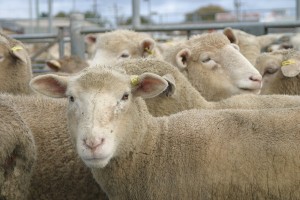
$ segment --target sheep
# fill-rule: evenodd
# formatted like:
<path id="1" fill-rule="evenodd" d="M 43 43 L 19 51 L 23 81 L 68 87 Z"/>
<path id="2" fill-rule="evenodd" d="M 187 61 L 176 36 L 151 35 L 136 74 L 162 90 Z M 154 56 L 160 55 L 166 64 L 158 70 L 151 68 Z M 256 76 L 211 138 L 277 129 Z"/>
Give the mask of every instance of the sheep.
<path id="1" fill-rule="evenodd" d="M 116 30 L 111 32 L 101 33 L 97 35 L 95 47 L 96 51 L 94 56 L 91 62 L 93 64 L 99 64 L 112 65 L 117 62 L 121 60 L 132 58 L 151 57 L 159 59 L 163 59 L 154 39 L 151 38 L 151 36 L 145 33 L 137 32 L 130 30 Z"/>
<path id="2" fill-rule="evenodd" d="M 236 95 L 226 99 L 214 102 L 215 101 L 207 101 L 191 84 L 181 72 L 170 64 L 164 61 L 153 59 L 130 59 L 116 64 L 116 68 L 123 68 L 126 72 L 126 73 L 131 75 L 140 74 L 147 72 L 151 72 L 160 76 L 167 80 L 169 84 L 168 88 L 161 94 L 155 97 L 156 98 L 145 99 L 149 112 L 154 116 L 159 116 L 170 115 L 182 111 L 195 108 L 200 109 L 254 109 L 277 108 L 283 108 L 300 106 L 300 97 L 285 95 L 264 95 L 246 94 Z"/>
<path id="3" fill-rule="evenodd" d="M 16 110 L 5 102 L 1 100 L 0 105 L 0 110 L 1 114 L 0 121 L 0 136 L 1 140 L 0 151 L 0 199 L 11 200 L 23 200 L 27 199 L 32 174 L 32 170 L 36 159 L 36 152 L 34 140 L 31 131 L 22 119 Z"/>
<path id="4" fill-rule="evenodd" d="M 259 70 L 263 77 L 263 86 L 260 94 L 280 94 L 299 95 L 300 93 L 299 73 L 300 71 L 299 65 L 300 61 L 300 52 L 293 49 L 283 49 L 272 52 L 268 53 L 263 53 L 257 58 L 256 67 Z"/>
<path id="5" fill-rule="evenodd" d="M 182 71 L 197 90 L 203 95 L 206 100 L 213 101 L 217 101 L 239 94 L 250 93 L 259 94 L 261 86 L 261 76 L 254 66 L 250 64 L 248 60 L 238 51 L 238 47 L 236 44 L 232 44 L 224 34 L 217 32 L 209 33 L 199 35 L 195 35 L 185 42 L 182 42 L 164 52 L 164 60 L 170 63 Z"/>
<path id="6" fill-rule="evenodd" d="M 46 199 L 64 200 L 68 199 L 77 200 L 87 199 L 92 200 L 97 199 L 106 200 L 105 194 L 100 189 L 98 185 L 93 178 L 91 173 L 78 157 L 73 148 L 67 128 L 67 120 L 65 114 L 67 103 L 64 99 L 57 100 L 49 98 L 45 98 L 40 95 L 26 95 L 28 96 L 5 94 L 0 94 L 0 101 L 9 103 L 17 110 L 24 121 L 28 126 L 32 132 L 35 142 L 37 150 L 37 158 L 32 175 L 31 186 L 29 189 L 28 199 L 37 199 L 41 200 Z"/>
<path id="7" fill-rule="evenodd" d="M 269 34 L 265 35 L 257 36 L 250 34 L 238 29 L 233 29 L 229 27 L 228 27 L 223 30 L 223 32 L 228 38 L 231 42 L 238 45 L 241 53 L 249 60 L 252 65 L 255 65 L 256 59 L 262 51 L 275 41 L 279 39 L 282 35 L 283 34 Z"/>
<path id="8" fill-rule="evenodd" d="M 31 94 L 32 92 L 29 86 L 29 81 L 31 80 L 32 76 L 31 60 L 25 47 L 20 41 L 13 39 L 2 33 L 0 33 L 0 83 L 1 81 L 0 87 L 0 91 L 15 94 Z"/>
<path id="9" fill-rule="evenodd" d="M 64 57 L 60 59 L 56 59 L 48 60 L 46 63 L 46 64 L 51 70 L 55 72 L 70 73 L 75 73 L 79 71 L 88 66 L 88 65 L 87 61 L 84 60 L 77 56 L 64 56 Z"/>
<path id="10" fill-rule="evenodd" d="M 300 34 L 298 33 L 294 33 L 292 34 L 282 34 L 282 36 L 273 42 L 264 49 L 266 49 L 265 52 L 271 52 L 282 49 L 288 49 L 292 48 L 298 51 L 300 50 Z"/>
<path id="11" fill-rule="evenodd" d="M 299 168 L 300 164 L 299 153 L 300 147 L 299 122 L 300 124 L 299 108 L 285 109 L 243 110 L 191 110 L 182 112 L 166 117 L 154 117 L 148 112 L 146 104 L 142 98 L 152 98 L 164 91 L 168 86 L 168 82 L 159 76 L 152 73 L 145 73 L 135 76 L 129 76 L 118 70 L 101 67 L 89 67 L 74 76 L 65 77 L 57 75 L 43 75 L 33 78 L 30 84 L 33 89 L 45 95 L 57 98 L 67 97 L 69 102 L 67 111 L 68 125 L 69 131 L 77 152 L 80 157 L 91 170 L 95 179 L 111 200 L 118 199 L 248 199 L 300 199 L 299 183 L 300 177 Z"/>

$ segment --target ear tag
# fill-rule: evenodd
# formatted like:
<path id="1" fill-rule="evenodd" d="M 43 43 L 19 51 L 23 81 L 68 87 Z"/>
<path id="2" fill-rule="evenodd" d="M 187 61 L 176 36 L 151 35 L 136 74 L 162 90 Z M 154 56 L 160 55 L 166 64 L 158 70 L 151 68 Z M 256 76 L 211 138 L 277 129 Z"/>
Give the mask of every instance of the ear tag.
<path id="1" fill-rule="evenodd" d="M 140 80 L 139 81 L 139 76 L 135 75 L 134 75 L 130 77 L 132 87 L 133 86 L 137 86 L 139 84 Z"/>
<path id="2" fill-rule="evenodd" d="M 149 55 L 153 55 L 154 54 L 154 50 L 150 50 L 147 46 L 147 48 L 145 48 L 145 50 Z"/>
<path id="3" fill-rule="evenodd" d="M 282 67 L 293 64 L 297 63 L 296 62 L 295 60 L 284 60 L 286 61 L 282 61 L 281 65 L 282 63 Z"/>
<path id="4" fill-rule="evenodd" d="M 13 47 L 10 49 L 14 52 L 15 51 L 22 50 L 23 48 L 24 47 L 18 45 Z"/>

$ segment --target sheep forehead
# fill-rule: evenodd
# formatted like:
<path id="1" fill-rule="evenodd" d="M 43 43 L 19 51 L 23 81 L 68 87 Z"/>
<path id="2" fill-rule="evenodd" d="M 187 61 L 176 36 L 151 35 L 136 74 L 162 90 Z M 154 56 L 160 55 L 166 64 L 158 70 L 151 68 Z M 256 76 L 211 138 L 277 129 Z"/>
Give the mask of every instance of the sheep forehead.
<path id="1" fill-rule="evenodd" d="M 106 90 L 113 90 L 111 91 L 121 90 L 130 86 L 130 83 L 129 78 L 126 74 L 122 74 L 122 73 L 116 70 L 110 69 L 112 68 L 94 67 L 89 67 L 88 69 L 81 71 L 83 72 L 76 76 L 75 75 L 71 83 L 75 84 L 74 85 L 74 87 L 79 87 L 84 91 L 97 90 L 95 91 Z"/>

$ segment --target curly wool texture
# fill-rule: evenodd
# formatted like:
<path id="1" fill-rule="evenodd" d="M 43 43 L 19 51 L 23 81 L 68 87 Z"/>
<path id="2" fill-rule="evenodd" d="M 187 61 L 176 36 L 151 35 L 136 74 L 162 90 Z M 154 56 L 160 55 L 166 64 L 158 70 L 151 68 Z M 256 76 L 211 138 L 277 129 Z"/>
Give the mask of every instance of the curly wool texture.
<path id="1" fill-rule="evenodd" d="M 187 79 L 179 70 L 168 63 L 167 62 L 153 59 L 132 59 L 119 63 L 117 66 L 113 67 L 118 69 L 122 68 L 126 70 L 127 74 L 134 75 L 139 75 L 146 72 L 149 72 L 157 74 L 161 76 L 168 74 L 172 75 L 175 81 L 175 93 L 168 97 L 164 93 L 154 98 L 149 99 L 145 99 L 149 112 L 154 116 L 160 116 L 173 114 L 182 111 L 195 108 L 200 109 L 226 109 L 230 108 L 235 109 L 254 109 L 277 108 L 282 108 L 295 107 L 300 105 L 300 97 L 296 96 L 280 95 L 258 95 L 250 94 L 238 95 L 216 102 L 206 100 L 191 84 Z"/>
<path id="2" fill-rule="evenodd" d="M 4 61 L 0 62 L 0 91 L 15 94 L 31 94 L 32 92 L 29 86 L 29 83 L 32 77 L 31 60 L 27 51 L 25 47 L 22 42 L 9 37 L 6 35 L 0 32 L 0 48 L 3 53 L 4 51 Z M 22 61 L 17 58 L 11 53 L 11 49 L 16 46 L 20 46 L 24 49 L 18 51 L 24 51 L 26 63 Z"/>
<path id="3" fill-rule="evenodd" d="M 31 184 L 28 199 L 32 199 L 47 200 L 51 199 L 60 200 L 95 200 L 93 199 L 102 200 L 107 198 L 101 190 L 93 178 L 91 173 L 78 157 L 72 145 L 67 127 L 67 120 L 65 116 L 66 108 L 67 105 L 65 100 L 60 100 L 45 98 L 38 96 L 14 96 L 1 94 L 0 97 L 1 101 L 8 102 L 14 106 L 31 130 L 36 143 L 37 153 L 37 160 L 33 171 Z"/>
<path id="4" fill-rule="evenodd" d="M 257 59 L 255 67 L 258 69 L 261 74 L 264 74 L 267 69 L 271 67 L 278 69 L 275 73 L 269 75 L 263 76 L 263 80 L 266 79 L 268 80 L 263 82 L 263 86 L 260 94 L 279 94 L 296 95 L 300 95 L 300 86 L 299 75 L 292 77 L 288 77 L 284 76 L 280 68 L 282 67 L 282 62 L 290 59 L 295 60 L 298 67 L 300 63 L 300 52 L 296 50 L 292 49 L 284 49 L 268 53 L 262 53 Z"/>
<path id="5" fill-rule="evenodd" d="M 36 150 L 34 140 L 31 132 L 28 127 L 21 118 L 17 112 L 17 111 L 3 101 L 1 101 L 0 104 L 1 115 L 0 120 L 1 125 L 0 128 L 0 136 L 1 140 L 0 151 L 0 199 L 11 200 L 26 200 L 29 193 L 30 183 L 34 166 L 36 159 Z"/>

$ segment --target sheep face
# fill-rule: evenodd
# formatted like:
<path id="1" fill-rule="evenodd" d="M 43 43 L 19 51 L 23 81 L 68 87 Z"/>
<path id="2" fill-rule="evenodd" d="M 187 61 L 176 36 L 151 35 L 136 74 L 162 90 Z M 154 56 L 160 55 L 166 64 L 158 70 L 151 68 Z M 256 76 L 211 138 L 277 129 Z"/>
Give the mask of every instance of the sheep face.
<path id="1" fill-rule="evenodd" d="M 68 113 L 67 111 L 69 130 L 77 151 L 79 155 L 88 167 L 105 167 L 112 158 L 122 152 L 128 142 L 128 132 L 130 125 L 136 123 L 131 120 L 133 115 L 137 115 L 133 108 L 136 97 L 150 98 L 158 95 L 166 89 L 168 85 L 167 81 L 157 75 L 146 73 L 139 76 L 130 77 L 127 75 L 111 70 L 98 67 L 85 69 L 80 74 L 73 76 L 44 75 L 35 77 L 31 82 L 31 87 L 37 91 L 43 94 L 54 97 L 69 97 Z"/>
<path id="2" fill-rule="evenodd" d="M 251 63 L 240 53 L 236 44 L 231 44 L 227 38 L 221 34 L 208 34 L 206 35 L 202 35 L 191 38 L 187 45 L 190 53 L 183 51 L 177 55 L 177 66 L 181 66 L 182 71 L 185 73 L 192 84 L 207 100 L 218 100 L 227 98 L 233 95 L 247 93 L 252 93 L 259 94 L 261 87 L 261 76 Z"/>
<path id="3" fill-rule="evenodd" d="M 149 36 L 145 34 L 127 30 L 120 30 L 98 35 L 97 40 L 95 54 L 92 64 L 108 65 L 112 65 L 119 61 L 127 59 L 137 58 L 148 57 L 160 58 L 161 56 L 156 47 L 155 41 Z"/>

